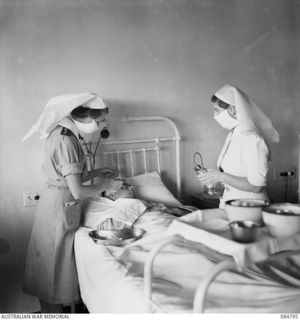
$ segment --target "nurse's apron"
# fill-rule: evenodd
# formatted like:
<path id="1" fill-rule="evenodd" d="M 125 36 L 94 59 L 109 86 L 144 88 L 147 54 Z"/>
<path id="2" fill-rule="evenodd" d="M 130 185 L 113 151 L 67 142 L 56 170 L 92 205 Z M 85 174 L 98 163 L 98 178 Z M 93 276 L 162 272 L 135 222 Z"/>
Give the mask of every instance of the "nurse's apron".
<path id="1" fill-rule="evenodd" d="M 45 188 L 40 198 L 37 208 L 31 236 L 28 248 L 24 282 L 23 292 L 36 296 L 40 299 L 52 304 L 67 304 L 80 299 L 80 297 L 74 250 L 74 241 L 75 233 L 78 228 L 80 223 L 81 209 L 80 202 L 74 199 L 66 183 L 65 178 L 59 177 L 55 173 L 57 168 L 52 168 L 53 159 L 47 153 L 52 147 L 46 148 L 46 157 L 50 157 L 50 161 L 44 163 L 44 170 L 48 176 L 48 180 Z M 73 135 L 73 142 L 77 151 L 79 150 L 75 156 L 77 160 L 84 161 L 84 153 L 79 143 Z M 52 146 L 57 143 L 55 139 L 59 139 L 59 131 L 54 134 Z M 70 161 L 74 161 L 72 154 Z M 49 171 L 53 175 L 49 178 Z M 59 163 L 66 160 L 58 160 Z"/>
<path id="2" fill-rule="evenodd" d="M 269 200 L 269 199 L 265 190 L 260 193 L 256 193 L 244 191 L 235 188 L 229 185 L 224 183 L 224 192 L 222 198 L 220 198 L 219 208 L 224 209 L 225 207 L 225 202 L 229 200 L 238 199 L 254 199 Z M 221 152 L 219 156 L 217 164 L 220 171 L 231 174 L 238 175 L 234 172 L 231 172 L 232 169 L 236 169 L 237 165 L 234 161 L 230 162 L 227 161 L 227 165 L 225 167 L 223 161 L 225 157 L 229 155 L 232 147 L 231 142 L 235 137 L 233 133 L 234 132 L 230 132 L 227 137 Z M 240 177 L 244 176 L 245 170 L 241 170 L 239 173 Z M 240 161 L 236 159 L 232 160 Z"/>

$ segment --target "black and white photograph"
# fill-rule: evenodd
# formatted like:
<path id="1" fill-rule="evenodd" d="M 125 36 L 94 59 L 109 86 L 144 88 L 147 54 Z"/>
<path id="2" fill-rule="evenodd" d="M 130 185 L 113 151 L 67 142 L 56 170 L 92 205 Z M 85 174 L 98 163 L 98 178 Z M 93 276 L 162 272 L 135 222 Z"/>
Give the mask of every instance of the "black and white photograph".
<path id="1" fill-rule="evenodd" d="M 300 0 L 0 0 L 0 319 L 53 319 L 129 317 L 190 317 L 194 315 L 224 319 L 300 319 Z"/>

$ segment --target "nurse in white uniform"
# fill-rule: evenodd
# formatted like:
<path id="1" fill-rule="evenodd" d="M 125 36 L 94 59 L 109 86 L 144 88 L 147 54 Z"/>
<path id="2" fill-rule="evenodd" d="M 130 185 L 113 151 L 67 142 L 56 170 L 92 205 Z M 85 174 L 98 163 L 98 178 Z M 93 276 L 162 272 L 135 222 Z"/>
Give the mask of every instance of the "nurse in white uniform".
<path id="1" fill-rule="evenodd" d="M 82 199 L 98 195 L 104 192 L 113 192 L 120 189 L 123 181 L 105 177 L 109 170 L 96 169 L 88 172 L 87 167 L 85 147 L 82 136 L 98 131 L 98 122 L 104 119 L 109 110 L 99 96 L 89 93 L 58 96 L 50 99 L 41 116 L 23 139 L 24 140 L 36 132 L 42 137 L 47 138 L 45 144 L 45 153 L 43 169 L 46 179 L 46 185 L 38 204 L 28 249 L 24 280 L 24 292 L 39 298 L 42 313 L 61 313 L 63 304 L 69 304 L 80 299 L 80 295 L 77 274 L 74 252 L 74 237 L 80 223 Z M 96 176 L 100 177 L 100 183 L 96 185 L 86 185 L 82 183 Z"/>
<path id="2" fill-rule="evenodd" d="M 268 162 L 270 159 L 270 152 L 267 142 L 279 142 L 279 134 L 273 126 L 270 120 L 243 91 L 230 85 L 226 84 L 215 93 L 211 99 L 214 109 L 214 119 L 223 127 L 229 131 L 222 150 L 219 156 L 217 164 L 219 170 L 210 169 L 205 173 L 199 174 L 198 177 L 201 183 L 209 185 L 218 182 L 224 183 L 225 188 L 223 196 L 220 200 L 220 208 L 225 208 L 225 201 L 233 199 L 258 199 L 269 200 L 265 189 L 268 169 Z"/>

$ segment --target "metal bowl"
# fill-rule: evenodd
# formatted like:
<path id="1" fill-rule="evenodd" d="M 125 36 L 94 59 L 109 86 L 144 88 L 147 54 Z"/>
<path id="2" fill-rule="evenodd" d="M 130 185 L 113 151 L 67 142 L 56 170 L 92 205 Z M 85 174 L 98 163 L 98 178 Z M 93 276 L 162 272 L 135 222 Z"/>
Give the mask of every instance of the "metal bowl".
<path id="1" fill-rule="evenodd" d="M 278 238 L 283 237 L 292 236 L 300 233 L 300 204 L 284 203 L 279 203 L 277 204 L 273 204 L 263 209 L 263 220 L 270 235 Z"/>
<path id="2" fill-rule="evenodd" d="M 120 246 L 127 245 L 141 238 L 145 232 L 143 229 L 139 228 L 122 228 L 124 229 L 110 230 L 93 230 L 89 232 L 89 236 L 93 239 L 95 243 L 99 244 L 106 245 Z"/>
<path id="3" fill-rule="evenodd" d="M 268 206 L 270 202 L 260 199 L 236 199 L 232 200 L 225 201 L 225 208 L 229 221 L 243 221 L 248 220 L 253 221 L 260 225 L 262 224 L 262 208 Z"/>
<path id="4" fill-rule="evenodd" d="M 243 221 L 234 221 L 229 224 L 230 229 L 232 237 L 234 240 L 242 243 L 248 243 L 252 242 L 256 239 L 259 225 L 252 221 L 247 220 Z"/>

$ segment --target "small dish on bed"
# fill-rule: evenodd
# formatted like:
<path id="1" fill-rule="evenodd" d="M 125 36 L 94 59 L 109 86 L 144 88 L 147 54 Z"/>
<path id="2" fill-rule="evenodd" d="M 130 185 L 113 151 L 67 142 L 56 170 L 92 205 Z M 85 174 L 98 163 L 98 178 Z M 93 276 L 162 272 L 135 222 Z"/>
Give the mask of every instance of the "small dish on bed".
<path id="1" fill-rule="evenodd" d="M 105 245 L 120 246 L 127 245 L 141 238 L 143 235 L 145 231 L 143 229 L 139 228 L 122 228 L 124 229 L 112 230 L 93 230 L 89 232 L 89 236 L 93 239 L 95 243 Z"/>
<path id="2" fill-rule="evenodd" d="M 256 239 L 259 226 L 259 225 L 252 221 L 248 221 L 246 220 L 244 221 L 234 221 L 229 224 L 232 237 L 234 240 L 243 243 L 248 243 L 252 242 Z"/>

